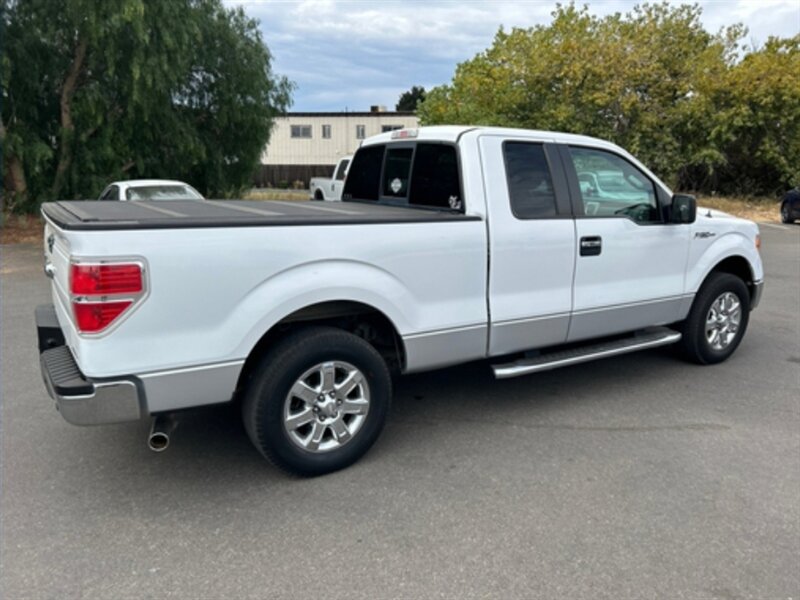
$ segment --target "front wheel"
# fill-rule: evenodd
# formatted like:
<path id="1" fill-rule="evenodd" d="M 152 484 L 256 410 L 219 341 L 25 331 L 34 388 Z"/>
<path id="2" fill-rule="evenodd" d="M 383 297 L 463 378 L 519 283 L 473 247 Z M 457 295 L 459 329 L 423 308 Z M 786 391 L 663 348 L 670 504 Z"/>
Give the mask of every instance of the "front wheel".
<path id="1" fill-rule="evenodd" d="M 391 399 L 391 379 L 384 360 L 372 346 L 357 336 L 335 328 L 313 327 L 293 333 L 277 344 L 262 360 L 247 390 L 243 403 L 243 419 L 248 435 L 260 452 L 278 467 L 288 472 L 303 476 L 321 475 L 347 467 L 364 455 L 374 443 L 384 426 Z"/>
<path id="2" fill-rule="evenodd" d="M 712 273 L 703 284 L 695 299 L 689 314 L 682 327 L 683 336 L 681 343 L 687 358 L 699 364 L 715 364 L 723 361 L 733 354 L 743 337 L 749 321 L 750 303 L 749 291 L 742 279 L 727 273 Z"/>

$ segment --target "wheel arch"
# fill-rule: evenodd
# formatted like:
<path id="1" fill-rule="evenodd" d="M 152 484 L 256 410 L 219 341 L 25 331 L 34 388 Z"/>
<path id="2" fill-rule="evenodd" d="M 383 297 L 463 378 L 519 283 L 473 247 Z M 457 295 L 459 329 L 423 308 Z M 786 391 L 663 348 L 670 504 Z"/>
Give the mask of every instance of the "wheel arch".
<path id="1" fill-rule="evenodd" d="M 758 233 L 755 224 L 751 224 L 753 231 L 749 232 L 735 230 L 727 232 L 719 236 L 709 245 L 705 247 L 701 244 L 694 245 L 690 253 L 689 265 L 686 278 L 686 292 L 693 295 L 697 293 L 712 273 L 721 272 L 728 273 L 738 277 L 744 282 L 749 291 L 751 300 L 756 292 L 756 282 L 763 280 L 763 265 L 754 238 Z"/>
<path id="2" fill-rule="evenodd" d="M 381 310 L 362 302 L 350 300 L 330 300 L 309 305 L 292 312 L 271 326 L 258 340 L 249 353 L 240 372 L 236 388 L 238 394 L 244 390 L 261 357 L 279 340 L 288 334 L 299 329 L 320 325 L 342 329 L 360 337 L 372 345 L 384 358 L 391 370 L 401 371 L 405 369 L 406 359 L 406 350 L 404 342 L 395 323 Z"/>
<path id="3" fill-rule="evenodd" d="M 741 255 L 735 254 L 726 257 L 715 264 L 711 270 L 706 274 L 702 281 L 701 286 L 713 273 L 727 273 L 735 276 L 741 279 L 745 284 L 749 292 L 751 303 L 754 297 L 756 288 L 755 283 L 755 275 L 754 270 L 749 260 Z"/>

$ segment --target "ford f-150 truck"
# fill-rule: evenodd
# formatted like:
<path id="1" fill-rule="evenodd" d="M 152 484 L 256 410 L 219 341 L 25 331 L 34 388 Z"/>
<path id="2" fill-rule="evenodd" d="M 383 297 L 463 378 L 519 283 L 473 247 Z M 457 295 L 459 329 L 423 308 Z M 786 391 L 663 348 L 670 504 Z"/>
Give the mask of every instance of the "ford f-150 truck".
<path id="1" fill-rule="evenodd" d="M 370 449 L 384 425 L 392 394 L 392 372 L 409 373 L 488 358 L 498 379 L 676 343 L 690 360 L 708 365 L 727 359 L 739 345 L 762 292 L 763 274 L 757 225 L 715 211 L 697 210 L 693 197 L 673 194 L 655 175 L 623 149 L 599 139 L 551 132 L 469 127 L 432 127 L 390 132 L 366 140 L 354 156 L 339 205 L 308 202 L 171 202 L 168 208 L 158 203 L 56 202 L 45 204 L 45 271 L 52 280 L 52 304 L 36 308 L 41 366 L 46 387 L 67 422 L 83 425 L 153 418 L 150 447 L 163 449 L 180 410 L 223 402 L 239 402 L 248 434 L 261 453 L 288 472 L 316 476 L 348 466 Z"/>
<path id="2" fill-rule="evenodd" d="M 311 178 L 309 186 L 310 200 L 340 201 L 347 172 L 352 156 L 345 156 L 339 160 L 333 171 L 331 178 Z"/>

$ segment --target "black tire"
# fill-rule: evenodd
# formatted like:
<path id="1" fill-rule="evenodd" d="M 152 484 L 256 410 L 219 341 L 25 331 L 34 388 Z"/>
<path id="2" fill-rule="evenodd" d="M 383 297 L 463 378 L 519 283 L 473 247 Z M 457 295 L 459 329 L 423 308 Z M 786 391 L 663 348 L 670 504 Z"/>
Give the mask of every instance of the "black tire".
<path id="1" fill-rule="evenodd" d="M 314 200 L 319 201 L 324 201 L 324 197 L 323 193 L 319 190 L 317 190 L 314 195 Z"/>
<path id="2" fill-rule="evenodd" d="M 318 476 L 348 467 L 364 455 L 375 442 L 383 428 L 390 408 L 392 389 L 390 375 L 384 360 L 374 348 L 361 338 L 339 329 L 328 327 L 310 327 L 288 335 L 265 355 L 256 369 L 243 399 L 242 412 L 245 427 L 250 438 L 259 451 L 276 466 L 289 473 L 302 476 Z M 290 437 L 290 433 L 284 425 L 284 407 L 295 401 L 288 398 L 290 390 L 309 369 L 333 361 L 341 361 L 355 367 L 363 376 L 368 392 L 368 411 L 357 430 L 340 447 L 320 452 L 303 449 Z M 333 443 L 340 443 L 332 431 L 326 431 Z M 318 414 L 316 420 L 325 419 Z M 318 425 L 314 421 L 309 427 Z"/>
<path id="3" fill-rule="evenodd" d="M 794 219 L 791 218 L 790 207 L 788 202 L 784 202 L 781 207 L 781 221 L 786 224 L 794 223 Z"/>
<path id="4" fill-rule="evenodd" d="M 719 363 L 730 357 L 739 345 L 746 331 L 749 320 L 750 306 L 750 297 L 748 289 L 744 282 L 737 276 L 727 273 L 717 272 L 709 275 L 696 296 L 688 316 L 681 328 L 683 336 L 680 343 L 684 354 L 688 359 L 696 363 L 705 365 Z M 733 338 L 724 348 L 718 349 L 713 348 L 706 335 L 706 319 L 715 301 L 726 293 L 732 293 L 737 297 L 741 307 L 741 313 L 738 327 Z"/>

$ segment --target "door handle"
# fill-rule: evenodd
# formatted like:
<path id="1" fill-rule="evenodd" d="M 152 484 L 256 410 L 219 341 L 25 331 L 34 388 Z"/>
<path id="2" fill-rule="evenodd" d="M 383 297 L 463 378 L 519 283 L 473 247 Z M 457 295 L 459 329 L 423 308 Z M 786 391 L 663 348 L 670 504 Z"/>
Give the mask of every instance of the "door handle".
<path id="1" fill-rule="evenodd" d="M 589 236 L 580 238 L 580 256 L 596 256 L 601 254 L 602 246 L 602 238 L 599 236 Z"/>

